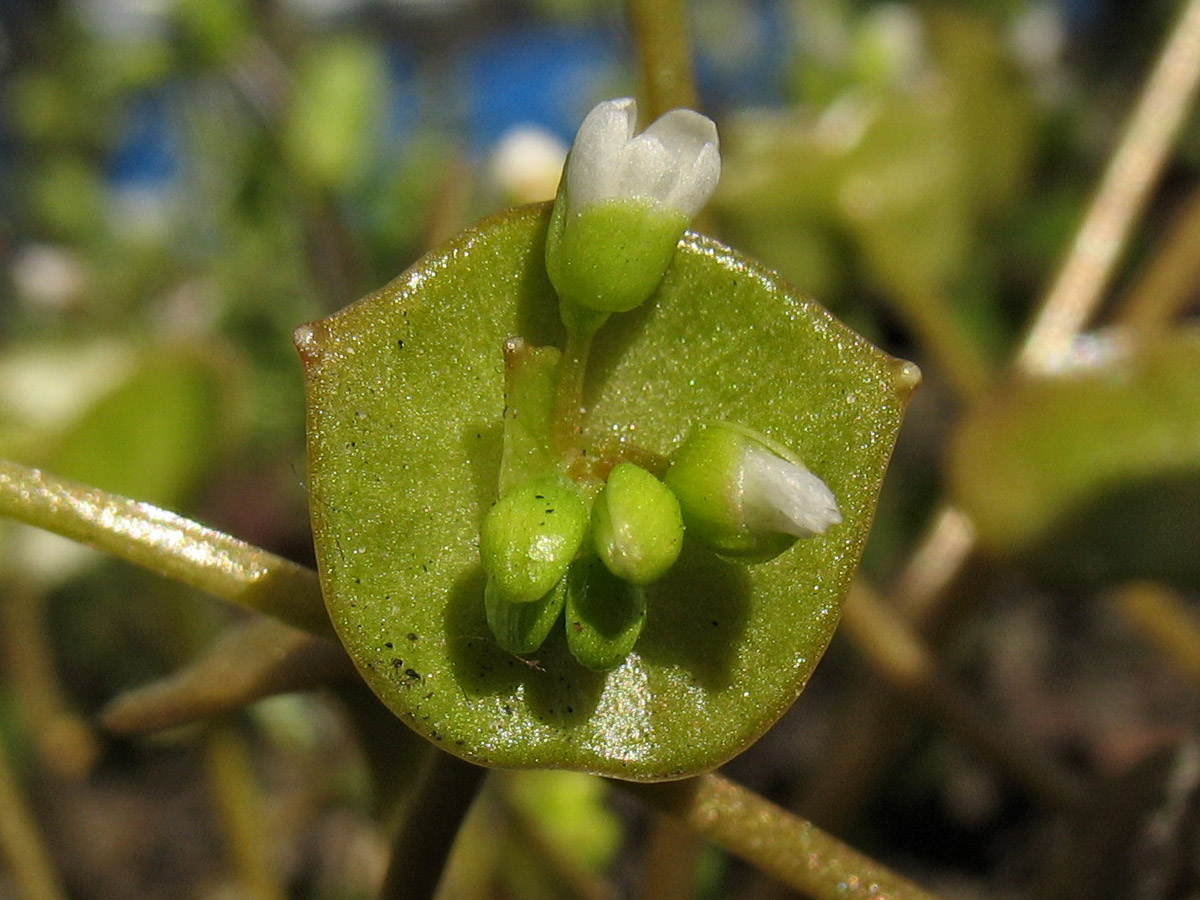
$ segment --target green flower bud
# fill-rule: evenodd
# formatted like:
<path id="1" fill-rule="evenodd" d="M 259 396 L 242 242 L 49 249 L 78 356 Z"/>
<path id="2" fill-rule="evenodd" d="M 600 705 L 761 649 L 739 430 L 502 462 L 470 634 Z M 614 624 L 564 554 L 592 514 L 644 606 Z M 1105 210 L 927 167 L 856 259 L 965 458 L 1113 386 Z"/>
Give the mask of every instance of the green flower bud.
<path id="1" fill-rule="evenodd" d="M 485 608 L 488 625 L 498 645 L 509 653 L 520 655 L 532 653 L 540 648 L 563 610 L 566 595 L 567 577 L 562 577 L 554 588 L 540 599 L 527 603 L 513 603 L 501 598 L 494 579 L 489 578 L 484 593 Z"/>
<path id="2" fill-rule="evenodd" d="M 690 222 L 711 196 L 719 177 L 720 162 L 716 129 L 711 120 L 691 110 L 673 109 L 635 137 L 637 108 L 633 99 L 603 101 L 588 114 L 578 131 L 555 202 L 545 248 L 548 275 L 564 306 L 564 319 L 577 315 L 567 311 L 572 304 L 600 313 L 627 311 L 641 304 L 654 292 L 673 258 L 676 246 Z"/>
<path id="3" fill-rule="evenodd" d="M 681 551 L 684 527 L 679 503 L 670 489 L 648 472 L 630 463 L 622 463 L 613 468 L 601 493 L 596 500 L 592 512 L 592 529 L 594 544 L 599 557 L 612 573 L 635 585 L 649 584 L 664 575 L 676 561 Z"/>
<path id="4" fill-rule="evenodd" d="M 498 500 L 487 513 L 482 526 L 480 547 L 483 564 L 497 597 L 510 603 L 531 603 L 545 596 L 565 574 L 585 536 L 588 519 L 588 509 L 575 484 L 560 474 L 534 477 Z"/>
<path id="5" fill-rule="evenodd" d="M 761 434 L 731 423 L 715 423 L 695 429 L 676 453 L 663 481 L 677 496 L 689 533 L 726 555 L 767 561 L 790 547 L 796 539 L 824 533 L 829 526 L 843 521 L 835 498 L 823 481 L 811 473 L 796 456 Z"/>
<path id="6" fill-rule="evenodd" d="M 566 625 L 568 649 L 580 664 L 594 671 L 605 671 L 616 667 L 628 656 L 642 631 L 646 616 L 646 603 L 644 589 L 616 577 L 596 557 L 573 563 L 567 578 Z"/>

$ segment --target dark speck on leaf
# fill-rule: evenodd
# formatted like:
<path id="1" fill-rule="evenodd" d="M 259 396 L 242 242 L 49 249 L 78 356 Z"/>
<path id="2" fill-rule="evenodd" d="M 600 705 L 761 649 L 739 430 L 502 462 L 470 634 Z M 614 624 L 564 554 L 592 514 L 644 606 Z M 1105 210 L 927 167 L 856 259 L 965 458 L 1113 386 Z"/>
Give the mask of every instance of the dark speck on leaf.
<path id="1" fill-rule="evenodd" d="M 414 633 L 407 633 L 407 639 L 410 641 L 416 641 L 419 637 Z"/>

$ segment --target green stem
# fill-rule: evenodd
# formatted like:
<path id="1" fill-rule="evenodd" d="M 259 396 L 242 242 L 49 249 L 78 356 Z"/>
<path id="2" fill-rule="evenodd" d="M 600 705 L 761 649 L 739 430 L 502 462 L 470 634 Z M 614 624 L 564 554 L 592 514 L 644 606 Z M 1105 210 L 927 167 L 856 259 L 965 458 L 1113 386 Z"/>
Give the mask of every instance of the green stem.
<path id="1" fill-rule="evenodd" d="M 617 900 L 621 895 L 613 885 L 574 859 L 568 857 L 548 835 L 548 824 L 543 817 L 533 817 L 513 801 L 510 788 L 511 778 L 503 778 L 499 783 L 505 787 L 498 791 L 489 790 L 488 799 L 491 800 L 505 827 L 511 830 L 513 840 L 526 848 L 533 857 L 539 860 L 540 866 L 555 895 L 563 900 Z"/>
<path id="2" fill-rule="evenodd" d="M 5 861 L 16 895 L 31 900 L 65 900 L 66 896 L 33 816 L 22 795 L 15 776 L 11 769 L 6 748 L 0 742 L 0 857 Z"/>
<path id="3" fill-rule="evenodd" d="M 641 120 L 642 128 L 670 110 L 678 108 L 699 109 L 699 102 L 691 61 L 691 46 L 687 23 L 687 0 L 627 0 L 627 17 L 638 53 L 642 101 Z M 694 218 L 691 228 L 709 234 L 716 234 L 716 221 L 707 208 Z"/>
<path id="4" fill-rule="evenodd" d="M 46 622 L 47 596 L 14 576 L 3 583 L 3 600 L 0 604 L 0 656 L 3 660 L 7 684 L 19 713 L 30 733 L 36 736 L 40 762 L 59 777 L 82 778 L 90 771 L 99 754 L 100 747 L 92 726 L 83 715 L 74 709 L 59 678 Z"/>
<path id="5" fill-rule="evenodd" d="M 130 734 L 162 730 L 241 708 L 269 695 L 312 689 L 327 684 L 352 682 L 356 675 L 353 664 L 341 647 L 268 618 L 255 618 L 244 624 L 232 626 L 221 633 L 212 645 L 164 678 L 127 690 L 108 702 L 98 715 L 102 726 L 111 733 Z"/>
<path id="6" fill-rule="evenodd" d="M 244 738 L 229 722 L 218 722 L 206 735 L 205 746 L 209 781 L 224 828 L 227 847 L 243 896 L 251 900 L 284 900 L 286 893 L 271 859 L 270 835 L 274 832 L 264 814 L 264 804 L 255 775 L 253 760 Z"/>
<path id="7" fill-rule="evenodd" d="M 937 900 L 935 895 L 919 887 L 813 825 L 718 774 L 709 774 L 682 781 L 651 784 L 625 784 L 628 789 L 656 808 L 681 819 L 697 833 L 814 900 Z"/>
<path id="8" fill-rule="evenodd" d="M 1173 318 L 1181 313 L 1194 296 L 1195 286 L 1200 279 L 1200 189 L 1193 189 L 1182 208 L 1172 219 L 1149 260 L 1118 304 L 1115 320 L 1140 337 L 1166 330 Z"/>
<path id="9" fill-rule="evenodd" d="M 651 122 L 669 110 L 677 108 L 696 108 L 697 100 L 691 64 L 690 46 L 686 20 L 686 0 L 628 0 L 628 17 L 638 51 L 644 106 L 644 122 Z"/>
<path id="10" fill-rule="evenodd" d="M 1122 586 L 1114 594 L 1112 599 L 1120 613 L 1133 625 L 1148 644 L 1156 649 L 1177 672 L 1192 680 L 1193 685 L 1200 683 L 1200 620 L 1185 599 L 1169 588 L 1151 583 L 1138 582 Z"/>
<path id="11" fill-rule="evenodd" d="M 325 609 L 317 573 L 261 549 L 154 506 L 74 483 L 8 461 L 0 461 L 0 514 L 92 546 L 104 552 L 199 589 L 227 601 L 279 619 L 295 627 L 323 637 L 336 638 Z"/>
<path id="12" fill-rule="evenodd" d="M 397 832 L 393 844 L 393 854 L 378 900 L 421 900 L 434 897 L 459 829 L 481 786 L 486 770 L 463 761 L 447 753 L 436 752 Z"/>
<path id="13" fill-rule="evenodd" d="M 587 365 L 593 340 L 599 325 L 592 327 L 588 325 L 568 327 L 566 347 L 559 362 L 554 404 L 553 437 L 557 456 L 568 464 L 582 453 L 583 391 Z"/>

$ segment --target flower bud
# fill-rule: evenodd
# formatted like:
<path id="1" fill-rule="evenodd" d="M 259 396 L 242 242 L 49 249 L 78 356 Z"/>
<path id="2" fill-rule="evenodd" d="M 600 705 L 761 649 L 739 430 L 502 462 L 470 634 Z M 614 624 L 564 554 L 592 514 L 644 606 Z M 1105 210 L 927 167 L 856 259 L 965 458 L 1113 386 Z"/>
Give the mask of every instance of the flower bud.
<path id="1" fill-rule="evenodd" d="M 645 585 L 657 580 L 674 564 L 681 550 L 684 527 L 678 501 L 664 484 L 648 472 L 630 463 L 622 463 L 613 468 L 603 489 L 593 505 L 592 528 L 595 548 L 601 560 L 613 574 L 635 585 Z"/>
<path id="2" fill-rule="evenodd" d="M 568 575 L 565 614 L 568 649 L 580 664 L 593 671 L 606 671 L 620 665 L 632 650 L 644 627 L 646 616 L 646 602 L 644 589 L 615 576 L 597 558 L 593 557 L 573 563 Z"/>
<path id="3" fill-rule="evenodd" d="M 567 578 L 563 577 L 547 594 L 537 600 L 527 603 L 512 603 L 500 597 L 494 579 L 489 578 L 485 587 L 484 598 L 487 623 L 498 645 L 507 652 L 517 655 L 524 655 L 537 651 L 545 641 L 563 609 L 566 594 Z"/>
<path id="4" fill-rule="evenodd" d="M 808 537 L 824 533 L 828 527 L 843 521 L 835 498 L 823 481 L 811 473 L 796 456 L 759 433 L 730 423 L 715 423 L 695 429 L 676 454 L 664 481 L 677 497 L 689 532 L 725 555 L 767 560 L 789 548 L 798 537 Z"/>
<path id="5" fill-rule="evenodd" d="M 657 287 L 673 257 L 678 240 L 715 189 L 720 170 L 717 132 L 712 121 L 692 110 L 670 110 L 639 135 L 634 135 L 637 111 L 635 100 L 620 99 L 602 102 L 588 114 L 577 133 L 558 192 L 547 237 L 546 260 L 548 275 L 562 302 L 602 313 L 631 310 L 645 301 Z"/>
<path id="6" fill-rule="evenodd" d="M 559 474 L 534 477 L 498 500 L 485 516 L 481 532 L 480 547 L 483 564 L 497 598 L 512 603 L 531 603 L 545 596 L 562 578 L 581 545 L 587 528 L 588 510 L 574 483 Z"/>

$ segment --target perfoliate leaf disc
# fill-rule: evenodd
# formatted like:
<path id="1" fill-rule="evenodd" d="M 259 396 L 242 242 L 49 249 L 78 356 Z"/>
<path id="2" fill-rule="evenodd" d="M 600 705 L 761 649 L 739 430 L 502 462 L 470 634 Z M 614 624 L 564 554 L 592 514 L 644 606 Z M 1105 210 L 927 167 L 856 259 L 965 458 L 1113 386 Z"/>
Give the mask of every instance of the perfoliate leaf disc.
<path id="1" fill-rule="evenodd" d="M 468 760 L 488 766 L 569 768 L 633 780 L 668 780 L 712 769 L 750 744 L 786 710 L 801 691 L 834 631 L 841 601 L 857 566 L 904 406 L 919 377 L 915 367 L 884 355 L 763 268 L 709 238 L 686 234 L 662 285 L 644 308 L 614 317 L 599 333 L 585 390 L 585 443 L 597 453 L 626 444 L 667 456 L 696 422 L 727 419 L 755 428 L 796 452 L 834 491 L 845 522 L 759 566 L 726 561 L 689 539 L 672 572 L 647 588 L 648 625 L 627 660 L 611 672 L 592 673 L 571 659 L 559 628 L 531 660 L 502 652 L 488 636 L 478 542 L 482 518 L 496 498 L 503 413 L 503 340 L 516 334 L 537 345 L 563 343 L 557 308 L 543 269 L 548 205 L 505 212 L 463 233 L 375 294 L 296 332 L 307 379 L 311 508 L 321 578 L 333 623 L 368 684 L 399 717 L 431 741 Z"/>

